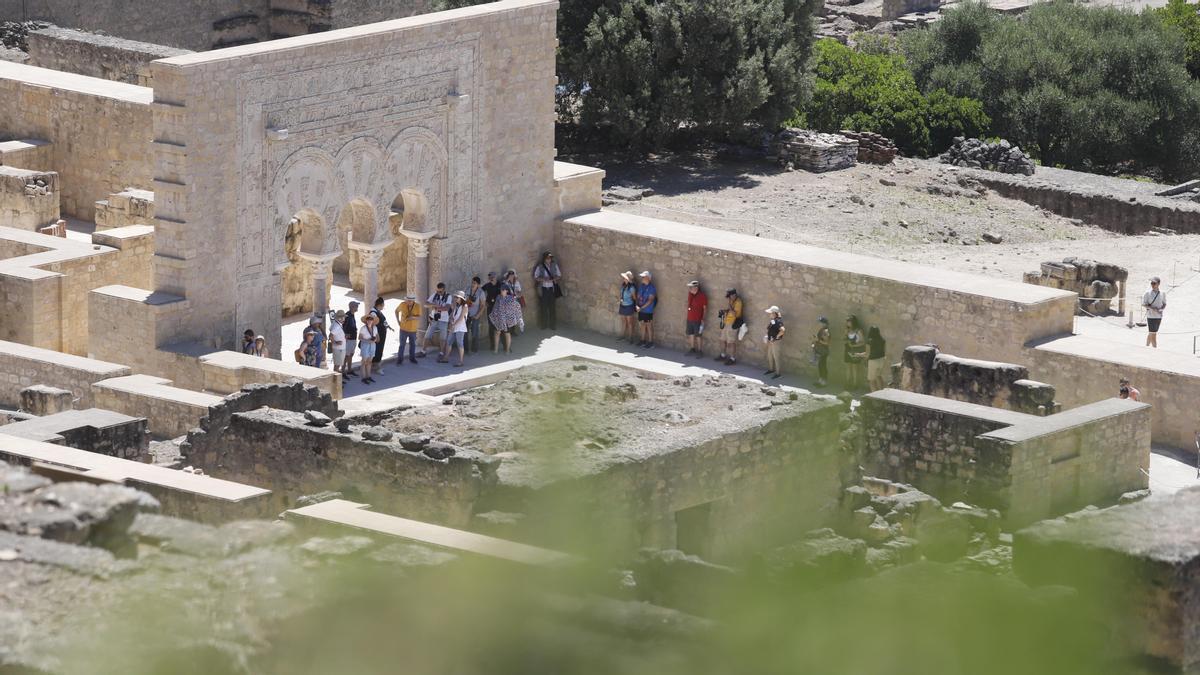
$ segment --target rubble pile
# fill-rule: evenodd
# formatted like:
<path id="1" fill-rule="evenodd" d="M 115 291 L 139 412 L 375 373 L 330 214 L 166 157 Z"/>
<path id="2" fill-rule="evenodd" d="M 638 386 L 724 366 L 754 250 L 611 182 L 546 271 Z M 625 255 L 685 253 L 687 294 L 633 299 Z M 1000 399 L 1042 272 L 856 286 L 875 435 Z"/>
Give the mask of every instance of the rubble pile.
<path id="1" fill-rule="evenodd" d="M 989 143 L 977 138 L 966 139 L 962 137 L 956 137 L 952 146 L 938 158 L 940 162 L 968 168 L 978 168 L 1013 174 L 1033 175 L 1035 171 L 1035 164 L 1018 146 L 1014 146 L 1005 139 L 995 143 Z"/>
<path id="2" fill-rule="evenodd" d="M 883 164 L 888 164 L 895 160 L 898 151 L 894 143 L 889 139 L 877 133 L 865 131 L 841 130 L 840 134 L 858 142 L 857 161 L 862 163 Z"/>
<path id="3" fill-rule="evenodd" d="M 858 142 L 843 135 L 822 133 L 810 130 L 789 128 L 782 130 L 773 137 L 769 144 L 768 159 L 776 161 L 782 166 L 818 173 L 849 168 L 856 165 L 859 148 Z"/>
<path id="4" fill-rule="evenodd" d="M 1079 303 L 1076 309 L 1076 315 L 1102 315 L 1108 313 L 1124 314 L 1125 288 L 1128 277 L 1128 270 L 1120 266 L 1072 256 L 1065 258 L 1060 262 L 1042 262 L 1038 272 L 1028 272 L 1023 275 L 1023 282 L 1031 284 L 1072 291 L 1079 295 Z"/>

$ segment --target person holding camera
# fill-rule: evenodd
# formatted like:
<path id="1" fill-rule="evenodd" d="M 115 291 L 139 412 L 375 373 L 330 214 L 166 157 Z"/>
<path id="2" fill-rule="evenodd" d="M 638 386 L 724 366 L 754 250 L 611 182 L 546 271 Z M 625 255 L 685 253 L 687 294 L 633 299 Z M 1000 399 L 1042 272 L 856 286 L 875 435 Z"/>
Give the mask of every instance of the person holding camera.
<path id="1" fill-rule="evenodd" d="M 426 346 L 431 337 L 438 336 L 439 358 L 445 358 L 448 335 L 450 304 L 450 297 L 443 282 L 439 282 L 434 293 L 427 299 L 426 309 L 431 312 L 427 329 L 423 337 L 422 344 L 417 354 L 418 358 L 426 356 Z"/>
<path id="2" fill-rule="evenodd" d="M 854 391 L 863 387 L 864 373 L 867 357 L 867 344 L 858 318 L 854 315 L 849 315 L 846 320 L 846 335 L 844 339 L 844 360 L 847 370 L 847 376 L 846 385 L 848 390 Z"/>
<path id="3" fill-rule="evenodd" d="M 727 365 L 735 365 L 736 359 L 738 333 L 744 323 L 743 316 L 744 304 L 735 289 L 731 288 L 726 291 L 727 307 L 718 312 L 721 326 L 720 332 L 721 352 L 716 361 L 722 361 Z"/>
<path id="4" fill-rule="evenodd" d="M 409 361 L 416 365 L 416 345 L 420 319 L 422 311 L 416 295 L 412 293 L 408 293 L 405 298 L 397 307 L 395 311 L 399 330 L 399 347 L 396 362 L 398 366 L 403 363 L 405 347 L 407 343 L 409 354 Z"/>
<path id="5" fill-rule="evenodd" d="M 338 310 L 335 312 L 331 310 L 330 334 L 329 337 L 331 348 L 333 370 L 338 373 L 342 373 L 346 349 L 346 337 L 343 325 L 346 315 L 345 310 Z"/>
<path id="6" fill-rule="evenodd" d="M 766 347 L 767 369 L 763 375 L 771 375 L 774 380 L 782 377 L 781 365 L 780 344 L 784 336 L 785 331 L 780 308 L 774 305 L 764 311 L 768 314 L 769 319 L 764 340 Z"/>

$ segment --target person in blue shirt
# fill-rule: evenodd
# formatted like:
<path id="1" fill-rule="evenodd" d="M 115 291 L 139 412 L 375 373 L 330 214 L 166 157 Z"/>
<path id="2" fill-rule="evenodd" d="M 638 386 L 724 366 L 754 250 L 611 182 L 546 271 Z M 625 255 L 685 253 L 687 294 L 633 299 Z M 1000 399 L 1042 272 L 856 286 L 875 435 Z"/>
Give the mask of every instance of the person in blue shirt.
<path id="1" fill-rule="evenodd" d="M 657 291 L 649 271 L 643 271 L 639 276 L 641 280 L 641 284 L 638 289 L 636 307 L 638 314 L 638 319 L 642 328 L 642 340 L 638 345 L 645 348 L 650 348 L 654 347 L 653 334 L 653 321 L 657 300 Z"/>

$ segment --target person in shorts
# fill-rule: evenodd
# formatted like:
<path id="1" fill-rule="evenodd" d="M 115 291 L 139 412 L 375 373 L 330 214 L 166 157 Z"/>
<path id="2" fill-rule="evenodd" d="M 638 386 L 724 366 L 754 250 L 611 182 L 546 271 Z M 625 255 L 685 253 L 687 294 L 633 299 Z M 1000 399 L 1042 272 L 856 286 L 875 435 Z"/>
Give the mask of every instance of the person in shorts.
<path id="1" fill-rule="evenodd" d="M 356 348 L 359 329 L 355 317 L 355 313 L 360 304 L 356 301 L 350 301 L 348 306 L 343 323 L 343 328 L 346 338 L 346 351 L 341 372 L 345 381 L 350 377 L 358 374 L 353 368 L 353 360 Z"/>
<path id="2" fill-rule="evenodd" d="M 378 332 L 374 325 L 374 315 L 368 313 L 362 317 L 362 326 L 359 331 L 358 342 L 361 360 L 362 376 L 361 380 L 365 385 L 376 382 L 371 376 L 372 372 L 373 358 L 376 352 L 376 344 L 378 340 Z"/>
<path id="3" fill-rule="evenodd" d="M 726 291 L 727 307 L 719 312 L 721 327 L 720 334 L 721 352 L 715 360 L 722 361 L 727 365 L 733 365 L 736 361 L 736 355 L 739 329 L 741 328 L 743 320 L 744 303 L 735 289 L 731 288 Z"/>
<path id="4" fill-rule="evenodd" d="M 642 283 L 638 288 L 636 304 L 638 319 L 642 328 L 642 340 L 638 345 L 645 348 L 654 348 L 653 324 L 654 314 L 657 302 L 657 290 L 652 280 L 652 274 L 648 271 L 643 271 L 639 276 Z"/>
<path id="5" fill-rule="evenodd" d="M 417 353 L 418 358 L 426 356 L 426 346 L 432 337 L 437 337 L 439 346 L 439 359 L 445 359 L 447 349 L 448 329 L 451 305 L 450 295 L 446 291 L 445 283 L 439 282 L 434 293 L 429 296 L 425 307 L 430 313 L 430 319 L 420 347 Z"/>
<path id="6" fill-rule="evenodd" d="M 707 305 L 707 297 L 701 288 L 699 280 L 693 280 L 688 283 L 687 308 L 685 334 L 689 348 L 688 353 L 698 358 L 703 357 L 702 346 L 702 334 Z"/>
<path id="7" fill-rule="evenodd" d="M 1146 340 L 1146 346 L 1157 348 L 1157 336 L 1166 306 L 1166 294 L 1160 290 L 1160 278 L 1155 276 L 1150 279 L 1150 289 L 1143 296 L 1142 305 L 1145 309 L 1148 329 L 1148 334 Z"/>
<path id="8" fill-rule="evenodd" d="M 622 334 L 618 341 L 626 341 L 633 345 L 637 333 L 636 322 L 637 324 L 636 310 L 637 286 L 634 282 L 634 276 L 632 271 L 627 271 L 620 274 L 622 282 L 619 294 L 619 304 L 618 311 L 622 324 Z"/>
<path id="9" fill-rule="evenodd" d="M 450 346 L 446 350 L 446 358 L 439 359 L 439 362 L 447 363 L 454 350 L 458 351 L 459 357 L 455 367 L 463 367 L 465 358 L 466 344 L 466 337 L 468 333 L 468 319 L 470 304 L 464 291 L 457 291 L 453 297 L 449 323 Z"/>

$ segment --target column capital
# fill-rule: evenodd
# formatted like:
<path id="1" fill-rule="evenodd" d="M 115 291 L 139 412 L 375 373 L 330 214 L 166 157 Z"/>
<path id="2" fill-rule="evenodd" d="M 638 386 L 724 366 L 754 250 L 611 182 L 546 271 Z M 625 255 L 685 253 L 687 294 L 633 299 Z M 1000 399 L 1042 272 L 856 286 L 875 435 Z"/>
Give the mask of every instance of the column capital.
<path id="1" fill-rule="evenodd" d="M 405 230 L 401 229 L 401 233 L 408 239 L 408 250 L 410 254 L 418 258 L 426 258 L 429 256 L 430 244 L 430 240 L 436 236 L 436 232 L 431 231 L 427 232 L 420 232 Z"/>
<path id="2" fill-rule="evenodd" d="M 350 248 L 359 254 L 359 259 L 363 267 L 368 269 L 377 268 L 386 249 L 392 241 L 378 243 L 366 244 L 350 242 Z"/>
<path id="3" fill-rule="evenodd" d="M 313 276 L 321 279 L 329 277 L 332 272 L 332 266 L 339 253 L 312 254 L 301 252 L 298 255 L 303 261 L 310 265 L 313 271 Z"/>

